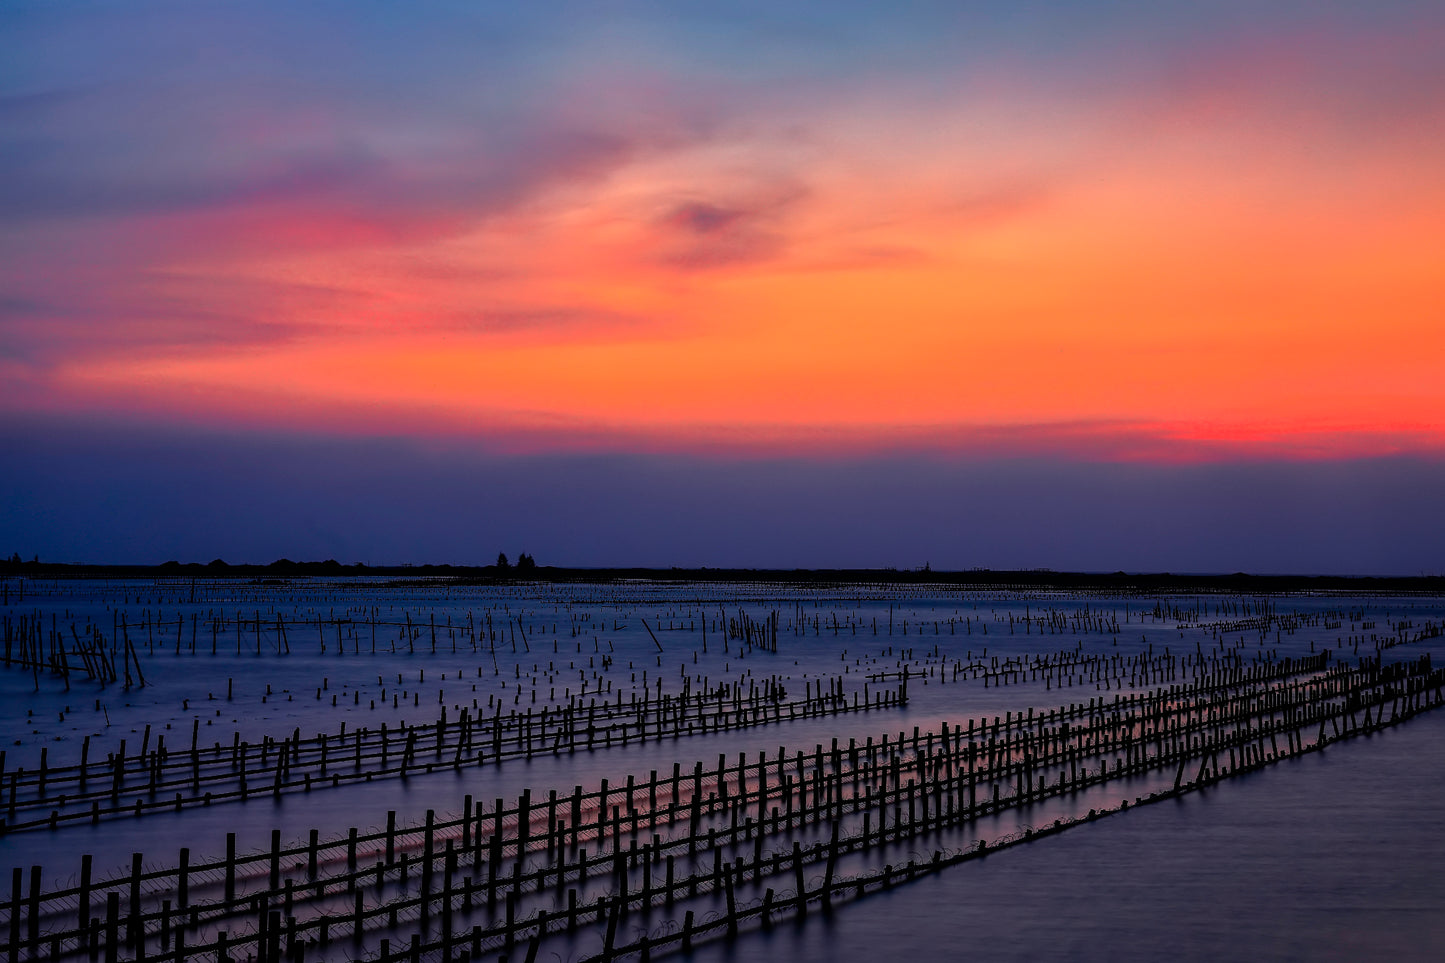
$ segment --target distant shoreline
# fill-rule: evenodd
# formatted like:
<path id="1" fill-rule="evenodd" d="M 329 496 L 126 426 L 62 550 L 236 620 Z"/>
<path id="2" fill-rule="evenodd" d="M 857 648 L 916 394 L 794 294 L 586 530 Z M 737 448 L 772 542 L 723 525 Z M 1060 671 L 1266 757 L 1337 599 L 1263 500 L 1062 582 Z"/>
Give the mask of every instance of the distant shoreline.
<path id="1" fill-rule="evenodd" d="M 1215 574 L 1058 572 L 1047 570 L 960 570 L 672 568 L 622 567 L 581 568 L 542 566 L 528 569 L 453 565 L 344 565 L 336 561 L 296 562 L 284 560 L 267 564 L 185 563 L 171 562 L 155 565 L 0 562 L 0 578 L 72 578 L 225 580 L 240 579 L 333 578 L 446 579 L 465 584 L 560 583 L 640 581 L 731 583 L 768 583 L 782 585 L 882 585 L 1028 589 L 1096 590 L 1268 594 L 1303 592 L 1445 594 L 1445 576 L 1382 576 Z"/>

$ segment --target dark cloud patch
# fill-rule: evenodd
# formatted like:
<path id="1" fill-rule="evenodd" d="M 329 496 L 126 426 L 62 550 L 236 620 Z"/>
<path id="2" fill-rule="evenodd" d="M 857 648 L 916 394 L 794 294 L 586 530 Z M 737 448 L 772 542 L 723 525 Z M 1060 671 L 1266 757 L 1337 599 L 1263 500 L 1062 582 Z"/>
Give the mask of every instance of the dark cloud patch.
<path id="1" fill-rule="evenodd" d="M 745 217 L 744 212 L 707 203 L 693 202 L 680 205 L 669 214 L 666 219 L 667 223 L 682 230 L 705 236 L 714 235 L 731 227 Z"/>
<path id="2" fill-rule="evenodd" d="M 661 248 L 660 261 L 684 270 L 700 270 L 763 262 L 782 255 L 786 247 L 784 231 L 787 217 L 806 194 L 796 185 L 779 185 L 763 187 L 753 196 L 727 201 L 686 200 L 673 205 L 657 218 Z"/>

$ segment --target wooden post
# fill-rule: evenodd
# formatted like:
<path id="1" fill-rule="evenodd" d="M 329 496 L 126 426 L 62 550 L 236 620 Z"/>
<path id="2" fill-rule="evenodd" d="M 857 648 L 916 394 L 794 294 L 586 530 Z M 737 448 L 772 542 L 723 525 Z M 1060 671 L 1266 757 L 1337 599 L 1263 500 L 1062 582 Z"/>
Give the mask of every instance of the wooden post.
<path id="1" fill-rule="evenodd" d="M 112 890 L 107 893 L 105 948 L 105 955 L 106 963 L 117 963 L 119 947 L 119 905 L 120 897 L 118 891 Z"/>
<path id="2" fill-rule="evenodd" d="M 797 905 L 799 918 L 805 918 L 807 914 L 807 901 L 801 847 L 801 843 L 795 840 L 793 844 L 792 858 L 797 895 Z"/>
<path id="3" fill-rule="evenodd" d="M 619 910 L 608 914 L 607 922 L 601 959 L 605 961 L 611 961 L 614 957 L 614 946 L 618 921 L 621 914 Z M 689 924 L 691 915 L 689 912 Z"/>
<path id="4" fill-rule="evenodd" d="M 235 871 L 236 849 L 236 833 L 227 833 L 226 846 L 225 873 L 225 899 L 228 904 L 235 900 Z"/>
<path id="5" fill-rule="evenodd" d="M 141 853 L 133 853 L 132 858 L 132 869 L 129 887 L 129 912 L 127 922 L 127 945 L 134 948 L 139 946 L 144 937 L 141 919 L 141 901 L 140 888 L 143 857 Z"/>
<path id="6" fill-rule="evenodd" d="M 421 872 L 422 910 L 425 917 L 429 902 L 432 879 L 432 865 L 434 848 L 435 810 L 427 809 L 425 819 L 423 861 Z"/>
<path id="7" fill-rule="evenodd" d="M 822 903 L 825 909 L 831 909 L 831 897 L 832 887 L 839 846 L 839 826 L 838 821 L 833 822 L 825 873 L 825 877 L 822 896 Z"/>
<path id="8" fill-rule="evenodd" d="M 78 899 L 78 914 L 77 927 L 82 939 L 85 933 L 89 929 L 91 918 L 91 894 L 93 859 L 91 854 L 83 854 L 82 859 Z"/>
<path id="9" fill-rule="evenodd" d="M 21 867 L 17 866 L 12 869 L 12 894 L 10 910 L 10 934 L 8 944 L 8 957 L 9 963 L 18 963 L 21 945 L 20 929 L 22 916 L 24 873 Z"/>

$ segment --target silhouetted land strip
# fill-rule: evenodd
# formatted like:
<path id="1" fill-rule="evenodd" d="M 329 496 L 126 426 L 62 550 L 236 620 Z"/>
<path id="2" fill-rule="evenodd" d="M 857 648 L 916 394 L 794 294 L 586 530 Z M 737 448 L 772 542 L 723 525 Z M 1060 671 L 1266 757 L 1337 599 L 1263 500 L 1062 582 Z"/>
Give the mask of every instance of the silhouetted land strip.
<path id="1" fill-rule="evenodd" d="M 1355 594 L 1445 594 L 1445 575 L 1389 576 L 1215 574 L 1058 572 L 1049 570 L 754 569 L 744 568 L 576 568 L 543 566 L 527 569 L 442 564 L 388 566 L 344 565 L 336 561 L 298 562 L 283 559 L 269 564 L 186 563 L 170 562 L 159 565 L 109 565 L 0 561 L 0 577 L 139 579 L 254 579 L 378 577 L 398 579 L 452 579 L 464 584 L 614 582 L 636 580 L 668 582 L 754 583 L 785 585 L 889 585 L 1024 589 L 1095 590 L 1156 593 L 1214 592 L 1240 594 L 1270 594 L 1300 592 L 1343 592 Z"/>

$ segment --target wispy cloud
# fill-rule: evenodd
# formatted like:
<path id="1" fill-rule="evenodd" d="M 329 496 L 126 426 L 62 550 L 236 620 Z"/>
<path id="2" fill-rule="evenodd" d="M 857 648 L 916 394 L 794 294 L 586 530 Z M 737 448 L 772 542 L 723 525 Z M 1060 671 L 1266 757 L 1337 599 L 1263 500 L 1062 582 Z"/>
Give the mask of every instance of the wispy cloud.
<path id="1" fill-rule="evenodd" d="M 1227 3 L 1106 6 L 1085 11 L 1048 3 L 687 7 L 558 5 L 424 5 L 404 14 L 386 5 L 7 5 L 0 18 L 11 55 L 0 69 L 0 352 L 27 408 L 122 408 L 266 425 L 326 411 L 329 425 L 513 425 L 545 446 L 730 446 L 729 438 L 878 448 L 903 439 L 931 450 L 1105 452 L 1115 460 L 1220 457 L 1265 447 L 1281 452 L 1429 449 L 1445 409 L 1431 359 L 1439 354 L 1441 163 L 1440 10 L 1420 3 Z"/>

